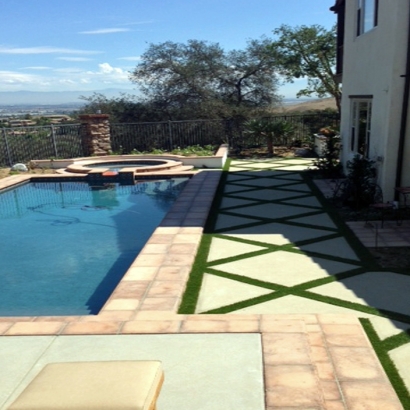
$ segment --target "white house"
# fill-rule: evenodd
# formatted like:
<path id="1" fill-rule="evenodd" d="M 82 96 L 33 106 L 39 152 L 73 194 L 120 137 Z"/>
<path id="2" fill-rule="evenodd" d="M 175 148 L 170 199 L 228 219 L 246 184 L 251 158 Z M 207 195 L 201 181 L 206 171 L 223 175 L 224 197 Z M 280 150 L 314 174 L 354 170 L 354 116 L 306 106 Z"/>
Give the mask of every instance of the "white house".
<path id="1" fill-rule="evenodd" d="M 338 14 L 338 61 L 337 72 L 342 84 L 342 111 L 341 118 L 342 160 L 344 165 L 357 153 L 376 161 L 378 183 L 382 188 L 385 200 L 393 200 L 396 186 L 410 186 L 410 122 L 409 101 L 410 79 L 410 0 L 337 0 L 331 10 Z"/>

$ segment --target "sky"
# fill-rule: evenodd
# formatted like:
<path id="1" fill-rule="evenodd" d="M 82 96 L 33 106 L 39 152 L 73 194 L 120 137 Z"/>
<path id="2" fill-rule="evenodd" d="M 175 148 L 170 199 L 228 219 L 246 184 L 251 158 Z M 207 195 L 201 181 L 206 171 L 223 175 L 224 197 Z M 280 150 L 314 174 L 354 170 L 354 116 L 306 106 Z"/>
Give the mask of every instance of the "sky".
<path id="1" fill-rule="evenodd" d="M 333 0 L 34 0 L 0 0 L 2 21 L 0 25 L 0 91 L 96 91 L 112 88 L 121 89 L 130 93 L 136 92 L 136 85 L 130 81 L 129 75 L 151 43 L 157 44 L 167 41 L 186 43 L 189 39 L 203 40 L 219 44 L 224 50 L 245 49 L 247 41 L 265 36 L 273 39 L 273 30 L 283 24 L 293 26 L 319 24 L 330 30 L 337 16 L 328 9 L 334 4 Z M 282 87 L 278 91 L 286 98 L 295 98 L 297 91 L 304 86 L 304 79 Z"/>

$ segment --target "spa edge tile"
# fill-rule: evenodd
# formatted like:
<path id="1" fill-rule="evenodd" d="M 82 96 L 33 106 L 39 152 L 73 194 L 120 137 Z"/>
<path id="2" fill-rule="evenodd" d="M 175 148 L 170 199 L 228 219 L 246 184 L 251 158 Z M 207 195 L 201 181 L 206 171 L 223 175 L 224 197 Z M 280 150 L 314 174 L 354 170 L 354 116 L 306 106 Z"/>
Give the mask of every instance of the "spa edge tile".
<path id="1" fill-rule="evenodd" d="M 180 299 L 177 297 L 165 297 L 167 298 L 161 297 L 148 297 L 141 301 L 139 308 L 140 311 L 154 311 L 156 310 L 161 311 L 165 310 L 174 311 L 178 308 Z"/>
<path id="2" fill-rule="evenodd" d="M 335 371 L 333 364 L 329 361 L 327 362 L 316 362 L 314 363 L 318 377 L 322 381 L 338 380 L 337 379 Z"/>
<path id="3" fill-rule="evenodd" d="M 159 271 L 159 267 L 130 267 L 126 273 L 121 280 L 121 282 L 136 281 L 150 281 L 154 279 L 158 272 Z"/>
<path id="4" fill-rule="evenodd" d="M 198 244 L 194 243 L 183 243 L 179 244 L 175 243 L 169 247 L 169 252 L 173 254 L 189 254 L 191 255 L 196 253 L 198 246 Z"/>
<path id="5" fill-rule="evenodd" d="M 270 365 L 289 364 L 310 364 L 312 360 L 311 358 L 309 346 L 305 333 L 270 333 L 268 334 L 262 334 L 262 340 L 263 350 L 265 358 L 265 363 Z"/>
<path id="6" fill-rule="evenodd" d="M 9 336 L 26 335 L 52 335 L 61 333 L 68 324 L 65 322 L 16 322 L 3 334 Z"/>
<path id="7" fill-rule="evenodd" d="M 266 402 L 268 406 L 287 407 L 302 407 L 307 408 L 316 406 L 320 408 L 324 401 L 320 385 L 315 374 L 314 367 L 307 365 L 275 365 L 273 366 L 265 366 L 265 376 Z"/>
<path id="8" fill-rule="evenodd" d="M 177 281 L 181 280 L 185 282 L 187 278 L 189 275 L 191 269 L 187 266 L 180 266 L 176 267 L 172 266 L 166 266 L 159 268 L 158 272 L 156 276 L 156 280 L 173 281 Z"/>
<path id="9" fill-rule="evenodd" d="M 152 254 L 164 254 L 168 252 L 170 245 L 168 244 L 156 244 L 150 243 L 148 242 L 143 248 L 139 254 L 139 255 Z"/>
<path id="10" fill-rule="evenodd" d="M 35 320 L 37 318 L 34 316 L 20 316 L 22 317 L 16 316 L 11 316 L 7 317 L 0 317 L 0 323 L 5 322 L 11 322 L 9 321 L 16 322 L 30 322 Z"/>
<path id="11" fill-rule="evenodd" d="M 101 311 L 102 312 L 116 310 L 114 311 L 130 310 L 134 311 L 136 309 L 140 306 L 140 301 L 136 299 L 116 298 L 115 297 L 115 292 L 103 307 Z"/>
<path id="12" fill-rule="evenodd" d="M 136 299 L 140 300 L 145 296 L 152 282 L 150 281 L 126 281 L 125 283 L 121 282 L 118 285 L 115 289 L 112 295 L 112 298 L 119 299 Z"/>
<path id="13" fill-rule="evenodd" d="M 264 318 L 262 315 L 261 326 L 261 331 L 268 333 L 296 333 L 305 332 L 305 322 L 301 320 L 275 320 L 271 318 Z"/>
<path id="14" fill-rule="evenodd" d="M 333 381 L 325 381 L 321 380 L 320 382 L 320 386 L 325 400 L 333 401 L 334 400 L 338 401 L 342 400 L 342 397 L 341 393 L 340 388 L 337 382 Z"/>
<path id="15" fill-rule="evenodd" d="M 156 280 L 152 282 L 152 283 L 148 291 L 147 296 L 148 298 L 153 297 L 178 297 L 184 289 L 185 284 L 181 281 L 162 281 Z"/>
<path id="16" fill-rule="evenodd" d="M 84 335 L 107 334 L 118 334 L 123 322 L 119 321 L 105 321 L 103 322 L 81 322 L 69 323 L 63 330 L 61 334 L 64 335 Z"/>
<path id="17" fill-rule="evenodd" d="M 171 320 L 160 320 L 162 321 L 154 320 L 136 320 L 125 322 L 121 330 L 121 334 L 158 334 L 177 333 L 179 330 L 181 325 L 181 321 Z"/>
<path id="18" fill-rule="evenodd" d="M 224 320 L 222 317 L 220 321 L 212 320 L 195 321 L 185 320 L 182 324 L 181 329 L 181 333 L 223 333 L 228 332 L 228 321 Z"/>
<path id="19" fill-rule="evenodd" d="M 327 410 L 345 410 L 347 409 L 344 402 L 343 401 L 339 401 L 327 400 L 326 402 L 325 400 L 324 409 Z"/>
<path id="20" fill-rule="evenodd" d="M 171 320 L 176 321 L 182 321 L 186 319 L 187 315 L 180 315 L 173 312 L 167 311 L 138 311 L 135 315 L 134 320 L 138 320 L 153 321 L 157 320 L 160 321 L 164 320 L 169 321 Z"/>
<path id="21" fill-rule="evenodd" d="M 15 323 L 11 321 L 9 322 L 0 322 L 0 335 L 2 335 Z"/>
<path id="22" fill-rule="evenodd" d="M 385 410 L 403 410 L 403 407 L 399 401 L 393 389 L 389 384 L 376 381 L 358 381 L 354 382 L 346 381 L 341 381 L 341 387 L 348 409 Z"/>
<path id="23" fill-rule="evenodd" d="M 113 311 L 103 311 L 98 314 L 99 315 L 82 316 L 79 321 L 82 322 L 102 322 L 106 321 L 110 322 L 111 321 L 125 321 L 134 319 L 135 314 L 134 310 L 126 310 L 122 311 L 116 310 Z"/>
<path id="24" fill-rule="evenodd" d="M 370 381 L 375 380 L 388 380 L 372 348 L 356 347 L 331 347 L 329 350 L 335 368 L 335 372 L 339 380 L 366 380 Z"/>

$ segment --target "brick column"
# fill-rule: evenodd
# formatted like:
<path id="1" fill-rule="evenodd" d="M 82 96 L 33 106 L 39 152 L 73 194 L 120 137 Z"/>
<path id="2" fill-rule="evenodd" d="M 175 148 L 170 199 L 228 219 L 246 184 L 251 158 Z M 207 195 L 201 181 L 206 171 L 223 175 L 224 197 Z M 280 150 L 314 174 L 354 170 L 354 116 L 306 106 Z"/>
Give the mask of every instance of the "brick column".
<path id="1" fill-rule="evenodd" d="M 81 123 L 81 135 L 83 151 L 85 156 L 102 156 L 110 154 L 112 152 L 111 148 L 110 131 L 109 120 L 108 122 L 109 115 L 105 114 L 88 114 L 79 116 Z"/>

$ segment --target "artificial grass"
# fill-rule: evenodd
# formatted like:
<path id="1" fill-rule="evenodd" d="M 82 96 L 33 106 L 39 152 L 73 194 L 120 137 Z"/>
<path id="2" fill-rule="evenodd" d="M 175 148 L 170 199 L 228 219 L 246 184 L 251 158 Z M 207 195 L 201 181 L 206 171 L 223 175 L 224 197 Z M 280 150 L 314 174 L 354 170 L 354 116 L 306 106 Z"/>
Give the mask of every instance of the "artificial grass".
<path id="1" fill-rule="evenodd" d="M 403 406 L 404 410 L 410 410 L 410 394 L 394 363 L 390 357 L 388 352 L 406 343 L 410 342 L 410 337 L 408 332 L 403 332 L 399 335 L 394 336 L 383 341 L 379 337 L 368 319 L 359 319 L 378 357 L 380 362 L 389 378 L 390 381 L 397 394 L 400 401 Z"/>

